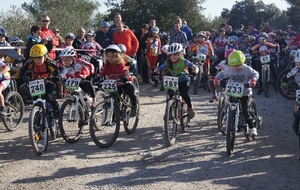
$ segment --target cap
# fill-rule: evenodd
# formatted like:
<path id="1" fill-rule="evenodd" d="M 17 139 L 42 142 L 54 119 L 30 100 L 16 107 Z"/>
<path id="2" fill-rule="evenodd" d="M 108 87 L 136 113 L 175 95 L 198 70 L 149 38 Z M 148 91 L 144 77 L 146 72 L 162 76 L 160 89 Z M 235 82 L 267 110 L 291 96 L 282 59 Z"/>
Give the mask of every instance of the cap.
<path id="1" fill-rule="evenodd" d="M 107 22 L 103 21 L 101 24 L 102 27 L 109 27 L 111 25 Z"/>

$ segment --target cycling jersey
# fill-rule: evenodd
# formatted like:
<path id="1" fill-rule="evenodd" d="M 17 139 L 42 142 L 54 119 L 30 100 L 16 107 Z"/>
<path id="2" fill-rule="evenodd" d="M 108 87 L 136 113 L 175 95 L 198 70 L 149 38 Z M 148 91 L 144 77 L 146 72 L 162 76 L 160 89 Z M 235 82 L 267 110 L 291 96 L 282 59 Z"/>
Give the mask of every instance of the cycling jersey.
<path id="1" fill-rule="evenodd" d="M 98 56 L 99 55 L 99 51 L 101 51 L 103 49 L 97 42 L 93 40 L 94 41 L 88 42 L 90 41 L 86 41 L 82 44 L 82 48 L 81 49 L 91 50 L 93 51 L 88 51 L 87 54 L 95 56 Z"/>
<path id="2" fill-rule="evenodd" d="M 126 72 L 128 71 L 124 63 L 117 64 L 109 63 L 105 63 L 102 69 L 99 74 L 103 77 L 108 76 L 109 79 L 117 80 L 122 78 L 126 78 Z M 132 81 L 133 81 L 132 77 L 130 75 L 129 80 Z M 123 84 L 116 84 L 119 86 L 125 85 Z"/>
<path id="3" fill-rule="evenodd" d="M 228 43 L 229 43 L 228 39 L 224 37 L 216 37 L 213 43 L 214 47 L 218 50 L 216 51 L 225 51 L 225 48 Z"/>

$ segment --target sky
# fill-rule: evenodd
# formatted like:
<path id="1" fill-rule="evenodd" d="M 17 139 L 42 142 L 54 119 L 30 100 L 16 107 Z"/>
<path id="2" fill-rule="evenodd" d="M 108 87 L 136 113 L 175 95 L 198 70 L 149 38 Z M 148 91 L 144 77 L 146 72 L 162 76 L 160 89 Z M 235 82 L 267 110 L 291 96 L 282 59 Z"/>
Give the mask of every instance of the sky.
<path id="1" fill-rule="evenodd" d="M 206 17 L 210 16 L 212 18 L 216 16 L 219 16 L 224 8 L 228 8 L 230 10 L 235 3 L 236 0 L 206 0 L 206 1 L 202 6 L 207 9 L 203 12 Z M 9 9 L 10 5 L 16 5 L 20 7 L 22 3 L 26 2 L 28 3 L 32 1 L 30 0 L 14 0 L 6 1 L 8 0 L 3 1 L 3 0 L 1 2 L 1 7 L 0 9 L 5 10 L 5 11 Z M 289 6 L 286 2 L 285 0 L 263 0 L 264 3 L 267 4 L 275 3 L 277 7 L 281 9 L 282 10 L 286 10 Z M 102 3 L 102 5 L 99 9 L 99 11 L 105 13 L 105 12 L 107 9 L 107 7 L 101 2 L 105 2 L 105 0 L 99 0 L 100 3 Z M 254 1 L 257 2 L 257 0 Z"/>

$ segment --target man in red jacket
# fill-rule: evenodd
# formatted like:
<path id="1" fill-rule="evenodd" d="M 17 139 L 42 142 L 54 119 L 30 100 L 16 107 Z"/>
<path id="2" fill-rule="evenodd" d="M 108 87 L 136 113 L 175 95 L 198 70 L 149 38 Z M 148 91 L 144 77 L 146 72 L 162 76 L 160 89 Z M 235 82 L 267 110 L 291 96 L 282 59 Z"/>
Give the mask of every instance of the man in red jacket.
<path id="1" fill-rule="evenodd" d="M 56 37 L 52 30 L 49 29 L 50 20 L 49 16 L 45 15 L 44 14 L 41 18 L 41 36 L 42 40 L 45 40 L 45 43 L 53 43 L 54 48 L 55 47 L 59 46 L 59 41 Z M 56 54 L 54 50 L 52 50 L 49 52 L 49 56 L 54 60 L 56 58 Z"/>
<path id="2" fill-rule="evenodd" d="M 114 45 L 115 44 L 122 44 L 126 46 L 127 50 L 126 54 L 129 56 L 136 58 L 135 57 L 139 46 L 139 42 L 135 35 L 130 29 L 124 28 L 124 23 L 121 21 L 120 21 L 116 23 L 116 31 L 113 36 Z"/>

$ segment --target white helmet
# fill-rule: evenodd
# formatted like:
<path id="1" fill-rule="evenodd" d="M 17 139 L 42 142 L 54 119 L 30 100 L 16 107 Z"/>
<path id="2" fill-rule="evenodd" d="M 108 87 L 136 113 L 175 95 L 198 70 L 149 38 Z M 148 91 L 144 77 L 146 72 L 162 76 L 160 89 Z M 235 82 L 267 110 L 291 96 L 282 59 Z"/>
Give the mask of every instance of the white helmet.
<path id="1" fill-rule="evenodd" d="M 295 52 L 294 59 L 294 60 L 296 63 L 300 62 L 300 50 L 298 50 Z"/>
<path id="2" fill-rule="evenodd" d="M 70 48 L 66 48 L 60 53 L 59 57 L 75 57 L 76 55 L 76 53 L 74 49 Z"/>
<path id="3" fill-rule="evenodd" d="M 127 49 L 125 45 L 123 44 L 118 44 L 118 46 L 120 49 L 122 53 L 126 53 L 127 51 Z"/>
<path id="4" fill-rule="evenodd" d="M 169 55 L 172 54 L 178 53 L 184 50 L 183 49 L 183 48 L 181 44 L 179 43 L 172 43 L 168 48 L 168 53 Z"/>
<path id="5" fill-rule="evenodd" d="M 110 51 L 117 52 L 121 53 L 121 50 L 118 45 L 117 45 L 111 44 L 113 45 L 109 45 L 105 50 L 106 51 Z"/>

